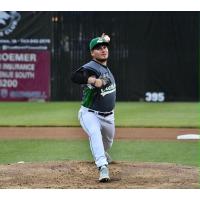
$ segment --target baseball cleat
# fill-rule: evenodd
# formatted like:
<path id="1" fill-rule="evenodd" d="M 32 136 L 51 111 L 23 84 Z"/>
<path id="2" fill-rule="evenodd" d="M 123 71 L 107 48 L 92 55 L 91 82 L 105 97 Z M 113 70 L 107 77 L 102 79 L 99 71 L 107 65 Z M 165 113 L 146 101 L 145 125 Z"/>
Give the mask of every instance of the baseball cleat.
<path id="1" fill-rule="evenodd" d="M 105 154 L 108 164 L 112 163 L 113 161 L 110 155 L 106 152 L 105 153 Z"/>
<path id="2" fill-rule="evenodd" d="M 108 182 L 110 180 L 108 167 L 105 165 L 104 165 L 100 167 L 99 172 L 100 170 L 100 174 L 99 181 L 102 182 Z"/>

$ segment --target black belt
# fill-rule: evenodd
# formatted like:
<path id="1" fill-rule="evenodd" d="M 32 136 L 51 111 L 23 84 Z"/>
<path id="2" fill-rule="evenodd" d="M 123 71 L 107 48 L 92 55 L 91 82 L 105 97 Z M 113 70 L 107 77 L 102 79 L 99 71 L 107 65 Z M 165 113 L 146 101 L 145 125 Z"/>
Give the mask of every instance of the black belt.
<path id="1" fill-rule="evenodd" d="M 110 115 L 114 113 L 112 112 L 100 112 L 89 109 L 88 108 L 88 112 L 91 112 L 96 113 L 101 116 L 105 117 Z"/>

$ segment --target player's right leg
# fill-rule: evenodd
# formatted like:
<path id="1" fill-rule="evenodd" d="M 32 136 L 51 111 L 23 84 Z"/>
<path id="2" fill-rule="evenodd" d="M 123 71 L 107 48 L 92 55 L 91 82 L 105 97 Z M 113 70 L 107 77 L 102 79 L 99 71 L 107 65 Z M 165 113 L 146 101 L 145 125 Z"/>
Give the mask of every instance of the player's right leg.
<path id="1" fill-rule="evenodd" d="M 95 113 L 89 112 L 87 111 L 89 110 L 84 107 L 80 109 L 79 113 L 79 117 L 80 123 L 83 129 L 87 134 L 89 138 L 90 146 L 91 151 L 95 161 L 97 167 L 99 168 L 104 165 L 108 165 L 108 163 L 105 155 L 103 141 L 102 142 L 101 126 L 99 122 L 99 120 L 96 116 Z"/>

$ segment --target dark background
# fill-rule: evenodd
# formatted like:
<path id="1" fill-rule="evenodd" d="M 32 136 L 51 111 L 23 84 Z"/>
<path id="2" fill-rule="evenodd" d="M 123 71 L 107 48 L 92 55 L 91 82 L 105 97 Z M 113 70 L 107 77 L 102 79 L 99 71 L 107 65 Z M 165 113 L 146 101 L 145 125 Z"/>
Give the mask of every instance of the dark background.
<path id="1" fill-rule="evenodd" d="M 165 97 L 165 101 L 198 101 L 198 81 L 199 77 L 198 70 L 198 34 L 199 12 L 171 12 L 118 12 L 114 11 L 110 12 L 95 12 L 53 12 L 53 18 L 57 20 L 53 25 L 53 38 L 52 73 L 52 79 L 51 83 L 52 93 L 52 100 L 80 100 L 80 87 L 70 81 L 70 76 L 71 72 L 90 60 L 90 54 L 88 46 L 90 40 L 94 37 L 99 36 L 104 32 L 111 36 L 110 53 L 110 58 L 108 64 L 116 79 L 117 87 L 117 101 L 144 101 L 146 92 L 157 93 L 163 92 Z"/>

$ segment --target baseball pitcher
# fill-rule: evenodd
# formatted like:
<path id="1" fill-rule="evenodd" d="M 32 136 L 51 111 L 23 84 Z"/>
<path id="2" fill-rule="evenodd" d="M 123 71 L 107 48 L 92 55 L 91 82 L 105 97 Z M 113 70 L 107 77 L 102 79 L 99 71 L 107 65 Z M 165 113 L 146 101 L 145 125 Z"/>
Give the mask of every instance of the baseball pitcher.
<path id="1" fill-rule="evenodd" d="M 116 98 L 116 86 L 114 77 L 107 65 L 107 60 L 109 56 L 109 52 L 108 48 L 110 40 L 109 36 L 103 33 L 101 37 L 97 37 L 91 40 L 89 46 L 92 60 L 82 66 L 74 72 L 72 74 L 71 78 L 73 82 L 79 84 L 83 86 L 83 91 L 82 104 L 78 116 L 81 125 L 83 129 L 87 134 L 89 139 L 90 144 L 90 148 L 95 162 L 100 174 L 99 179 L 100 182 L 106 182 L 110 180 L 109 173 L 108 165 L 112 160 L 107 151 L 111 148 L 115 132 L 114 115 L 114 110 Z"/>

